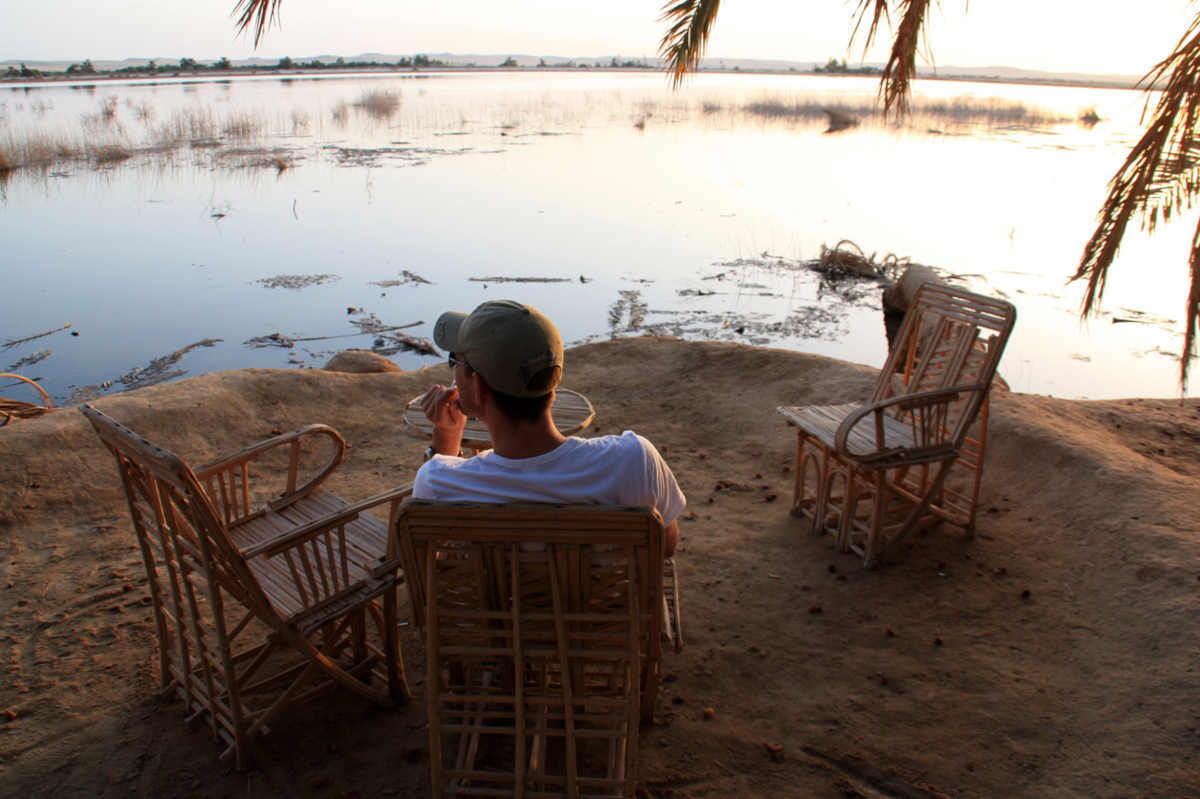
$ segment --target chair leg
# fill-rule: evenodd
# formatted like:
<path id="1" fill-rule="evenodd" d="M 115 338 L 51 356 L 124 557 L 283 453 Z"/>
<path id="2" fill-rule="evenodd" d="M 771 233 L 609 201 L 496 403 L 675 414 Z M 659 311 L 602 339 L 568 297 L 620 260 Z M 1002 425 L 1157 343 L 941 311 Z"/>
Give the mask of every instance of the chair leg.
<path id="1" fill-rule="evenodd" d="M 805 491 L 804 480 L 806 472 L 805 444 L 806 436 L 802 429 L 797 428 L 797 446 L 792 507 L 791 514 L 798 517 L 803 516 L 803 507 L 805 500 Z"/>
<path id="2" fill-rule="evenodd" d="M 911 532 L 917 527 L 917 523 L 920 519 L 929 509 L 933 498 L 941 488 L 954 461 L 943 461 L 940 465 L 937 473 L 933 480 L 924 493 L 921 500 L 909 513 L 893 538 L 882 549 L 882 556 L 889 556 L 894 553 Z"/>
<path id="3" fill-rule="evenodd" d="M 833 461 L 830 451 L 823 446 L 818 445 L 813 453 L 808 459 L 808 463 L 813 465 L 815 484 L 812 511 L 813 515 L 811 532 L 815 535 L 822 534 L 826 528 L 826 519 L 829 512 L 830 494 L 832 487 L 832 467 Z"/>
<path id="4" fill-rule="evenodd" d="M 889 490 L 887 482 L 882 471 L 873 472 L 874 495 L 866 542 L 864 548 L 864 567 L 869 569 L 875 567 L 878 562 L 878 551 L 881 545 L 882 529 L 885 523 Z"/>
<path id="5" fill-rule="evenodd" d="M 838 552 L 850 552 L 850 536 L 856 519 L 858 482 L 855 469 L 848 468 L 844 470 L 843 479 L 844 484 L 841 514 L 837 528 L 835 545 Z"/>
<path id="6" fill-rule="evenodd" d="M 389 694 L 398 707 L 405 704 L 413 698 L 407 682 L 403 656 L 398 634 L 397 588 L 386 591 L 383 597 L 383 612 L 381 636 L 383 640 L 386 662 Z"/>
<path id="7" fill-rule="evenodd" d="M 676 566 L 673 557 L 664 558 L 664 587 L 663 598 L 667 630 L 676 653 L 682 652 L 683 644 L 678 582 Z"/>

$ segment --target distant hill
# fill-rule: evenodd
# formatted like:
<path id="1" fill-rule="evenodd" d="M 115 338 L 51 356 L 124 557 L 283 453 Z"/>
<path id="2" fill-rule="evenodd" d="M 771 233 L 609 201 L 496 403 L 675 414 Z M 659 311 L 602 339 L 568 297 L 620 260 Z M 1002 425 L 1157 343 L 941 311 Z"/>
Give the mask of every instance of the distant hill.
<path id="1" fill-rule="evenodd" d="M 1141 76 L 1104 74 L 1057 73 L 1002 66 L 980 67 L 962 67 L 948 66 L 935 69 L 918 67 L 918 76 L 927 78 L 987 80 L 1012 82 L 1053 83 L 1126 87 L 1134 85 Z M 510 58 L 520 67 L 570 67 L 574 66 L 607 67 L 615 61 L 618 65 L 643 64 L 648 68 L 661 69 L 664 63 L 659 57 L 617 55 L 572 57 L 549 55 L 430 52 L 422 54 L 452 66 L 497 67 Z M 787 73 L 810 73 L 825 62 L 709 57 L 702 61 L 700 70 Z M 119 60 L 93 59 L 93 66 L 100 72 L 111 72 L 130 67 L 144 66 L 153 60 L 159 67 L 177 65 L 179 57 L 131 58 Z M 74 61 L 0 60 L 0 71 L 23 65 L 44 72 L 64 72 Z M 368 62 L 395 63 L 402 58 L 412 58 L 414 54 L 361 53 L 340 56 L 346 62 Z M 280 63 L 278 58 L 253 57 L 231 61 L 234 66 L 269 67 Z M 296 64 L 316 60 L 332 65 L 339 56 L 330 54 L 290 56 Z M 196 59 L 201 64 L 212 65 L 218 58 Z M 883 64 L 866 64 L 862 66 L 881 68 Z"/>

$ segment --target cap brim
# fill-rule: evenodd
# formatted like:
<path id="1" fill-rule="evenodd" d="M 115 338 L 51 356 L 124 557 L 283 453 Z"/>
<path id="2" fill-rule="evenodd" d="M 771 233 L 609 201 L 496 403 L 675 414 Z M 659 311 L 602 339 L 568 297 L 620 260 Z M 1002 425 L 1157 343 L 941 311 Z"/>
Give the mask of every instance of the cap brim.
<path id="1" fill-rule="evenodd" d="M 462 324 L 468 314 L 463 312 L 449 311 L 444 313 L 438 318 L 434 330 L 434 340 L 437 345 L 447 352 L 460 352 L 459 341 L 459 331 Z"/>

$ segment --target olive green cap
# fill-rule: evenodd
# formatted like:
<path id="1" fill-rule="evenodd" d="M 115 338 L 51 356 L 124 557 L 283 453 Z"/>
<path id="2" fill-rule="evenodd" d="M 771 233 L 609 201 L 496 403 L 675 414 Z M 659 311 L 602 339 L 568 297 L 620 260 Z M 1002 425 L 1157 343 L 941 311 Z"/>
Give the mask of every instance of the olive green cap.
<path id="1" fill-rule="evenodd" d="M 435 323 L 434 340 L 440 348 L 463 356 L 473 370 L 480 373 L 491 388 L 504 394 L 517 397 L 543 396 L 551 390 L 561 377 L 563 350 L 561 336 L 552 322 L 537 309 L 511 300 L 486 301 L 469 314 L 455 311 L 444 312 Z M 550 367 L 558 367 L 559 374 L 550 386 L 530 387 L 530 382 L 537 374 Z"/>

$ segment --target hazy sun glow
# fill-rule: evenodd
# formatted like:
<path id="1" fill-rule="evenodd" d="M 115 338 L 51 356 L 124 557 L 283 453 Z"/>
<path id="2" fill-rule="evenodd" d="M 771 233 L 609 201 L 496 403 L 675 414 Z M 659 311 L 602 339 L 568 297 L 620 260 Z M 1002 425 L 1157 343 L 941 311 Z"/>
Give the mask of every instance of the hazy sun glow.
<path id="1" fill-rule="evenodd" d="M 573 57 L 654 57 L 664 30 L 654 0 L 615 0 L 605 3 L 461 0 L 451 3 L 429 0 L 284 0 L 282 28 L 273 29 L 256 53 L 247 37 L 235 37 L 231 12 L 233 0 L 148 4 L 140 0 L 87 3 L 76 0 L 45 0 L 39 3 L 9 3 L 0 32 L 0 60 L 159 58 L 167 63 L 186 56 L 200 59 L 331 55 L 436 53 L 519 54 Z M 928 38 L 937 66 L 1008 66 L 1059 72 L 1141 75 L 1169 52 L 1194 14 L 1184 0 L 1145 0 L 1136 10 L 1055 0 L 987 0 L 973 3 L 947 2 L 931 12 Z M 730 0 L 723 4 L 709 50 L 710 57 L 824 61 L 831 57 L 860 59 L 861 45 L 846 53 L 855 3 Z M 884 55 L 878 47 L 866 59 L 878 62 Z"/>

